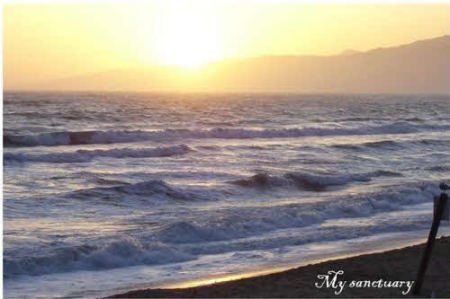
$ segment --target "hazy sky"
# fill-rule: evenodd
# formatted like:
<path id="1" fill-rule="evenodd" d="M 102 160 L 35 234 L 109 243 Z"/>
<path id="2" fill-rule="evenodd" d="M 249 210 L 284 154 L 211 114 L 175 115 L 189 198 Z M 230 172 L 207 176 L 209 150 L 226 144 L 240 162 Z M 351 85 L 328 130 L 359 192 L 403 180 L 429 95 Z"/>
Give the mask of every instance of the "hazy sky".
<path id="1" fill-rule="evenodd" d="M 228 58 L 267 55 L 300 55 L 304 54 L 327 55 L 338 53 L 346 49 L 367 50 L 373 48 L 397 45 L 423 39 L 450 34 L 450 4 L 302 4 L 290 2 L 252 2 L 245 4 L 208 1 L 185 4 L 163 1 L 146 4 L 65 4 L 9 4 L 4 7 L 4 70 L 5 88 L 16 88 L 37 80 L 45 80 L 113 69 L 148 66 L 153 64 L 176 65 L 192 67 L 206 62 Z"/>

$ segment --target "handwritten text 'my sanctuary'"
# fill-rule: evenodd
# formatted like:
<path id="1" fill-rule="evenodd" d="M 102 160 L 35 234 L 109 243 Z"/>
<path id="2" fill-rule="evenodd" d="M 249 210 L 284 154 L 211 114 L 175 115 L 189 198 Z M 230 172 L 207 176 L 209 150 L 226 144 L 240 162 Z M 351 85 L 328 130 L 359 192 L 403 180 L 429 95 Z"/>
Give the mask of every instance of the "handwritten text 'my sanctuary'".
<path id="1" fill-rule="evenodd" d="M 342 280 L 340 276 L 344 274 L 343 270 L 334 271 L 330 270 L 325 274 L 321 274 L 317 275 L 318 281 L 314 284 L 318 288 L 329 288 L 333 289 L 335 294 L 337 295 L 341 294 L 345 287 L 354 288 L 397 288 L 401 290 L 402 295 L 406 295 L 410 292 L 413 285 L 415 281 L 389 281 L 381 279 L 377 280 L 354 280 L 350 281 Z"/>

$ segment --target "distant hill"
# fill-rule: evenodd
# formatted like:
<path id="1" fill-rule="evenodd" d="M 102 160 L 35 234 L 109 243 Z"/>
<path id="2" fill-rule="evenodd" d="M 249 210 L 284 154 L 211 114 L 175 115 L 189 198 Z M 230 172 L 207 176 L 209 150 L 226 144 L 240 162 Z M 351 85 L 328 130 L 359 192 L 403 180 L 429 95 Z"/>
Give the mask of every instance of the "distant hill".
<path id="1" fill-rule="evenodd" d="M 397 47 L 381 48 L 365 52 L 347 51 L 339 55 L 329 56 L 268 56 L 252 58 L 226 60 L 209 64 L 196 71 L 183 70 L 175 67 L 159 67 L 137 70 L 120 70 L 63 79 L 40 86 L 44 89 L 50 89 L 54 86 L 68 90 L 184 90 L 207 91 L 304 92 L 361 93 L 431 93 L 450 94 L 450 35 L 436 38 L 418 41 Z"/>
<path id="2" fill-rule="evenodd" d="M 352 55 L 362 53 L 359 51 L 354 50 L 350 49 L 348 49 L 343 51 L 339 54 L 342 55 Z"/>

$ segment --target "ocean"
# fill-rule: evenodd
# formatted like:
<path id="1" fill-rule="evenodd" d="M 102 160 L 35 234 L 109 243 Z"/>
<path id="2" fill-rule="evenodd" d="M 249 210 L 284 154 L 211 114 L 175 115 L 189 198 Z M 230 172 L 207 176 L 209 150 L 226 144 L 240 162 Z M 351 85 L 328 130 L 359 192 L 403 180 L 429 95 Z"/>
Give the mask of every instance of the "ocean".
<path id="1" fill-rule="evenodd" d="M 5 92 L 4 97 L 4 297 L 99 297 L 138 288 L 184 282 L 303 263 L 331 257 L 391 248 L 424 240 L 432 220 L 433 198 L 439 194 L 438 183 L 450 180 L 450 96 L 424 95 L 317 95 L 295 94 L 132 93 L 21 93 Z M 448 222 L 442 222 L 441 233 L 450 234 Z"/>

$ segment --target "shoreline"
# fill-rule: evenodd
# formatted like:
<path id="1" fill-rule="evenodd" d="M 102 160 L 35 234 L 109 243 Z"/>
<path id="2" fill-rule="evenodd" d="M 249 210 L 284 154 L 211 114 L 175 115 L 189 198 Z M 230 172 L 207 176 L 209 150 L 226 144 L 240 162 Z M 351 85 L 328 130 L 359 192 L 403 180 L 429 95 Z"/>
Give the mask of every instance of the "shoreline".
<path id="1" fill-rule="evenodd" d="M 416 275 L 424 247 L 424 243 L 398 249 L 346 257 L 323 261 L 316 263 L 284 270 L 279 268 L 252 272 L 233 276 L 227 280 L 218 282 L 218 279 L 212 278 L 205 280 L 201 284 L 189 283 L 172 284 L 171 288 L 154 288 L 131 291 L 121 294 L 114 295 L 107 298 L 142 298 L 183 297 L 187 298 L 200 297 L 204 298 L 219 297 L 298 297 L 302 298 L 321 297 L 414 297 L 411 290 L 407 295 L 403 295 L 402 291 L 406 292 L 407 287 L 405 282 L 402 288 L 388 288 L 378 287 L 358 288 L 344 287 L 339 295 L 334 294 L 335 289 L 329 288 L 318 288 L 313 285 L 322 281 L 317 279 L 317 275 L 326 273 L 331 270 L 344 270 L 343 274 L 339 276 L 339 280 L 348 281 L 347 287 L 353 281 L 377 281 L 381 279 L 384 281 L 412 281 L 416 279 Z M 430 297 L 432 292 L 438 297 L 450 297 L 450 253 L 450 237 L 442 237 L 436 240 L 422 289 L 421 297 Z"/>

